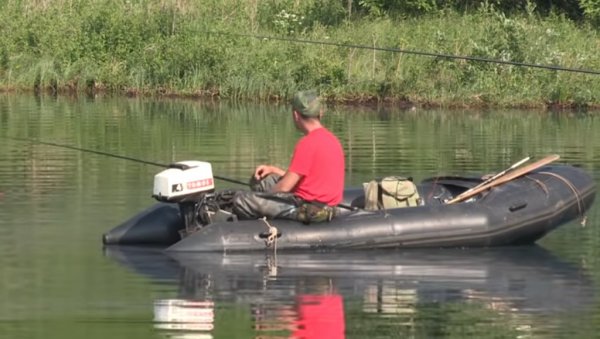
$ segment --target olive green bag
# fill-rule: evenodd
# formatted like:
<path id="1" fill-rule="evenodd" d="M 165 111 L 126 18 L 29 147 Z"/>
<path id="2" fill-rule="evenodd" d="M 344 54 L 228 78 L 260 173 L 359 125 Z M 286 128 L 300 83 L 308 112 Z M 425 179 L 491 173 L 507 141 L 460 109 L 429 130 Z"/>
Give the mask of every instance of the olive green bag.
<path id="1" fill-rule="evenodd" d="M 365 196 L 365 210 L 374 210 L 398 208 L 417 206 L 421 204 L 421 200 L 416 186 L 410 178 L 395 176 L 388 176 L 378 181 L 374 180 L 363 184 Z"/>

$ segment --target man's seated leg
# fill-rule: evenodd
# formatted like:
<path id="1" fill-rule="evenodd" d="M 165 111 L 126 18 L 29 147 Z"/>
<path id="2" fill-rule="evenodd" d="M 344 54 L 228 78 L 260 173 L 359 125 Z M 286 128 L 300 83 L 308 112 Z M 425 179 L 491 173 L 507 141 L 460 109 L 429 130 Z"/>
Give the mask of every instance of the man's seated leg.
<path id="1" fill-rule="evenodd" d="M 291 193 L 274 193 L 243 191 L 237 191 L 233 198 L 233 212 L 237 215 L 239 219 L 255 219 L 265 217 L 272 219 L 279 218 L 297 220 L 297 198 Z"/>
<path id="2" fill-rule="evenodd" d="M 249 181 L 249 185 L 251 190 L 257 192 L 270 192 L 271 190 L 277 183 L 281 178 L 281 176 L 275 174 L 271 174 L 261 179 L 256 179 L 253 175 Z"/>

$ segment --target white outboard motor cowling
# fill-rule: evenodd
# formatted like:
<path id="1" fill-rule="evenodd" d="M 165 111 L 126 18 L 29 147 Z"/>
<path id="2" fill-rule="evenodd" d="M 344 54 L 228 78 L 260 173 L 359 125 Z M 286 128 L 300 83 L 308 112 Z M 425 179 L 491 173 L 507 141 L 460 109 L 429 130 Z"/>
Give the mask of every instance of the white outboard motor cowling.
<path id="1" fill-rule="evenodd" d="M 180 203 L 181 202 L 200 200 L 205 194 L 214 192 L 214 181 L 211 164 L 207 162 L 197 161 L 181 161 L 169 165 L 169 168 L 155 175 L 154 180 L 153 197 L 159 201 Z"/>

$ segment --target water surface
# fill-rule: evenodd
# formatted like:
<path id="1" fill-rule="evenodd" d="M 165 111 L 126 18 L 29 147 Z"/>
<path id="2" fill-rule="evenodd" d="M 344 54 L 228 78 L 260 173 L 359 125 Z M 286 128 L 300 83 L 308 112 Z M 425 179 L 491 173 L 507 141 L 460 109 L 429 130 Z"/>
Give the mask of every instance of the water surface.
<path id="1" fill-rule="evenodd" d="M 138 162 L 69 149 L 1 138 L 0 149 L 0 338 L 161 338 L 175 336 L 229 338 L 280 337 L 313 331 L 352 338 L 377 337 L 453 338 L 594 337 L 600 328 L 598 297 L 600 275 L 597 203 L 589 213 L 585 227 L 574 221 L 549 234 L 535 246 L 520 248 L 274 254 L 231 255 L 215 254 L 167 256 L 160 251 L 101 247 L 102 233 L 154 203 L 150 197 L 153 177 L 161 168 Z M 115 154 L 161 164 L 182 160 L 210 161 L 217 175 L 245 181 L 256 164 L 267 162 L 285 167 L 299 134 L 295 129 L 286 106 L 104 98 L 94 99 L 44 98 L 3 94 L 0 98 L 0 136 L 34 139 Z M 581 166 L 600 179 L 600 121 L 596 115 L 516 111 L 462 112 L 347 109 L 330 107 L 324 121 L 343 142 L 347 159 L 346 184 L 357 185 L 376 176 L 402 174 L 419 180 L 433 175 L 489 173 L 501 170 L 526 156 L 536 159 L 555 153 L 561 156 L 560 162 Z M 217 188 L 237 187 L 229 182 L 217 181 Z"/>

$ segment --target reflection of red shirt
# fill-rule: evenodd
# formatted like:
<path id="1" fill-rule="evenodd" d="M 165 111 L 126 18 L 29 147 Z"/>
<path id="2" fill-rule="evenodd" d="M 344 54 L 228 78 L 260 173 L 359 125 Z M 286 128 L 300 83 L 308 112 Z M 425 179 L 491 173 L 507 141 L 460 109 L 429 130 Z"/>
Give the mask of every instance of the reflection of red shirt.
<path id="1" fill-rule="evenodd" d="M 318 338 L 337 339 L 345 338 L 345 326 L 343 305 L 342 296 L 335 294 L 333 295 L 302 295 L 298 297 L 298 319 L 297 328 L 291 337 L 295 338 L 314 339 Z"/>
<path id="2" fill-rule="evenodd" d="M 291 162 L 288 170 L 302 176 L 294 191 L 295 195 L 307 201 L 316 201 L 334 206 L 340 203 L 343 198 L 345 163 L 343 149 L 337 137 L 325 128 L 319 128 L 310 132 L 299 140 L 295 147 Z"/>

